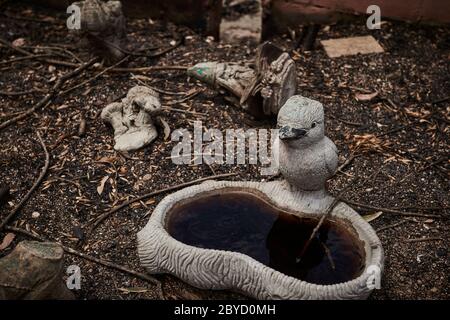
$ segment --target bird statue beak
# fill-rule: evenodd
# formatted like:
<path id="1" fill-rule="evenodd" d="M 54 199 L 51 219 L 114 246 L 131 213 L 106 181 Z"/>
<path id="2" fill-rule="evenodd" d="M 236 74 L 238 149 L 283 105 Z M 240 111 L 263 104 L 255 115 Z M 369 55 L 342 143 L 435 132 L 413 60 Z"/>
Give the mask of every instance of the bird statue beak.
<path id="1" fill-rule="evenodd" d="M 307 131 L 304 129 L 290 128 L 292 127 L 287 126 L 283 126 L 283 127 L 279 129 L 279 138 L 282 140 L 289 140 L 298 139 L 303 137 L 307 135 Z"/>

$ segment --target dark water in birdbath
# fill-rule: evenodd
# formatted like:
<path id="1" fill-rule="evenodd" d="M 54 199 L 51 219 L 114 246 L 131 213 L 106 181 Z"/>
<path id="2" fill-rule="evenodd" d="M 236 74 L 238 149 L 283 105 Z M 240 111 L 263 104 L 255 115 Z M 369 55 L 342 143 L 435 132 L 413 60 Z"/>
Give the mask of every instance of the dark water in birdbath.
<path id="1" fill-rule="evenodd" d="M 346 282 L 359 276 L 363 272 L 365 256 L 362 242 L 346 227 L 331 220 L 325 220 L 321 227 L 300 260 L 297 259 L 311 233 L 319 220 L 312 218 L 301 218 L 276 208 L 261 198 L 248 192 L 236 191 L 210 193 L 190 199 L 176 206 L 169 212 L 166 225 L 169 234 L 179 241 L 189 245 L 202 248 L 232 251 L 243 253 L 268 266 L 287 275 L 312 283 L 325 285 Z"/>

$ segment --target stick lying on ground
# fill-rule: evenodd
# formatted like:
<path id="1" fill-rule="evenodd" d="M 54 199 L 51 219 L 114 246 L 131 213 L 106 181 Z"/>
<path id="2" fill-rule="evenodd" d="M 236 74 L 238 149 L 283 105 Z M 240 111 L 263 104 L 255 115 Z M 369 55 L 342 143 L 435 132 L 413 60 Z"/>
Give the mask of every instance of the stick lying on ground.
<path id="1" fill-rule="evenodd" d="M 97 58 L 93 58 L 88 62 L 80 66 L 76 69 L 72 71 L 65 74 L 58 79 L 55 84 L 40 101 L 31 108 L 17 116 L 6 121 L 0 124 L 0 130 L 5 128 L 12 124 L 25 118 L 33 113 L 38 109 L 48 104 L 54 97 L 58 95 L 58 92 L 61 88 L 64 83 L 69 79 L 77 75 L 92 65 L 97 61 Z"/>
<path id="2" fill-rule="evenodd" d="M 45 145 L 39 133 L 40 132 L 36 132 L 38 137 L 45 154 L 45 163 L 40 175 L 31 188 L 18 204 L 15 207 L 1 223 L 0 226 L 0 232 L 3 228 L 14 216 L 23 206 L 26 202 L 31 196 L 35 189 L 39 186 L 43 179 L 46 174 L 49 167 L 50 159 L 49 154 Z"/>
<path id="3" fill-rule="evenodd" d="M 379 207 L 365 204 L 346 199 L 343 199 L 343 201 L 353 206 L 379 211 L 406 216 L 413 216 L 431 218 L 442 218 L 442 216 L 441 215 L 431 214 L 425 214 L 414 212 L 405 211 L 401 211 L 393 209 Z"/>
<path id="4" fill-rule="evenodd" d="M 322 225 L 324 221 L 331 213 L 335 207 L 341 199 L 344 192 L 352 186 L 348 186 L 348 187 L 341 191 L 339 194 L 333 201 L 327 209 L 322 215 L 319 220 L 319 221 L 311 233 L 311 234 L 307 241 L 303 247 L 300 253 L 296 259 L 296 263 L 300 263 L 302 258 L 309 246 L 311 242 Z"/>
<path id="5" fill-rule="evenodd" d="M 78 68 L 83 65 L 81 64 L 65 61 L 57 60 L 45 58 L 40 55 L 36 55 L 29 52 L 23 49 L 14 46 L 4 39 L 0 38 L 0 43 L 13 50 L 25 55 L 24 59 L 36 59 L 43 62 L 50 64 L 63 66 L 67 67 Z M 170 66 L 161 66 L 139 67 L 123 68 L 117 67 L 106 70 L 109 72 L 145 72 L 152 71 L 175 70 L 186 71 L 188 67 L 186 66 L 181 66 L 174 65 Z M 153 54 L 152 57 L 158 57 L 169 52 L 177 47 L 179 44 L 178 42 L 176 45 L 160 51 Z M 23 58 L 16 58 L 21 60 Z M 0 63 L 5 63 L 4 61 Z"/>
<path id="6" fill-rule="evenodd" d="M 198 179 L 188 182 L 183 183 L 162 189 L 148 193 L 130 200 L 126 201 L 110 210 L 98 216 L 95 221 L 90 228 L 89 231 L 92 232 L 101 222 L 114 213 L 127 206 L 133 203 L 153 196 L 178 189 L 196 184 L 207 180 L 211 180 L 215 179 L 228 177 L 238 175 L 235 173 L 229 173 L 223 174 L 215 175 Z"/>

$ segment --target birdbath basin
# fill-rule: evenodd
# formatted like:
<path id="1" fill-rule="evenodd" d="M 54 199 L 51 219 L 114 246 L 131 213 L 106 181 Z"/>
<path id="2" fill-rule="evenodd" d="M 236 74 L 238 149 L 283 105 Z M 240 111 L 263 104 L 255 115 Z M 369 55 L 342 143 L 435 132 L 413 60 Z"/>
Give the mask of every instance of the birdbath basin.
<path id="1" fill-rule="evenodd" d="M 302 249 L 322 214 L 334 200 L 325 192 L 304 192 L 292 191 L 287 181 L 259 182 L 208 181 L 199 185 L 183 189 L 164 198 L 154 211 L 147 225 L 138 234 L 138 250 L 142 265 L 151 273 L 170 273 L 197 287 L 207 289 L 230 289 L 258 299 L 366 299 L 373 288 L 368 285 L 371 268 L 381 270 L 383 266 L 383 253 L 380 241 L 368 223 L 344 203 L 338 203 L 301 256 Z"/>

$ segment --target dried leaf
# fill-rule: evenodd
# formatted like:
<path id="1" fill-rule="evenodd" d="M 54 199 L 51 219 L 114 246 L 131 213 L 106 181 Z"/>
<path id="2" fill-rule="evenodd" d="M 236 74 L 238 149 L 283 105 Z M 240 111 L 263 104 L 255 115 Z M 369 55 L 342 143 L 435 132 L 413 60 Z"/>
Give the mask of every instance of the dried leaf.
<path id="1" fill-rule="evenodd" d="M 130 208 L 135 209 L 140 207 L 141 205 L 141 203 L 139 202 L 135 202 L 131 204 L 130 203 Z"/>
<path id="2" fill-rule="evenodd" d="M 118 290 L 126 294 L 133 293 L 144 293 L 149 291 L 151 290 L 141 287 L 132 287 L 128 288 L 120 287 L 122 288 L 118 288 Z"/>
<path id="3" fill-rule="evenodd" d="M 359 93 L 355 94 L 355 98 L 359 101 L 370 101 L 379 95 L 377 91 L 376 92 L 368 94 Z"/>
<path id="4" fill-rule="evenodd" d="M 6 249 L 11 243 L 14 239 L 15 238 L 15 234 L 11 233 L 7 233 L 3 239 L 2 243 L 0 245 L 0 251 Z"/>
<path id="5" fill-rule="evenodd" d="M 105 184 L 109 177 L 110 176 L 107 176 L 103 177 L 98 186 L 97 189 L 98 194 L 101 195 L 103 192 Z"/>
<path id="6" fill-rule="evenodd" d="M 164 140 L 167 140 L 170 136 L 171 130 L 167 122 L 161 117 L 159 117 L 159 119 L 163 127 L 164 133 Z"/>
<path id="7" fill-rule="evenodd" d="M 376 212 L 371 214 L 365 215 L 362 217 L 368 222 L 372 221 L 376 219 L 380 216 L 381 216 L 383 212 L 381 211 Z"/>
<path id="8" fill-rule="evenodd" d="M 109 163 L 113 164 L 114 163 L 115 163 L 117 159 L 118 158 L 114 156 L 112 157 L 101 157 L 100 159 L 96 160 L 96 162 Z"/>

